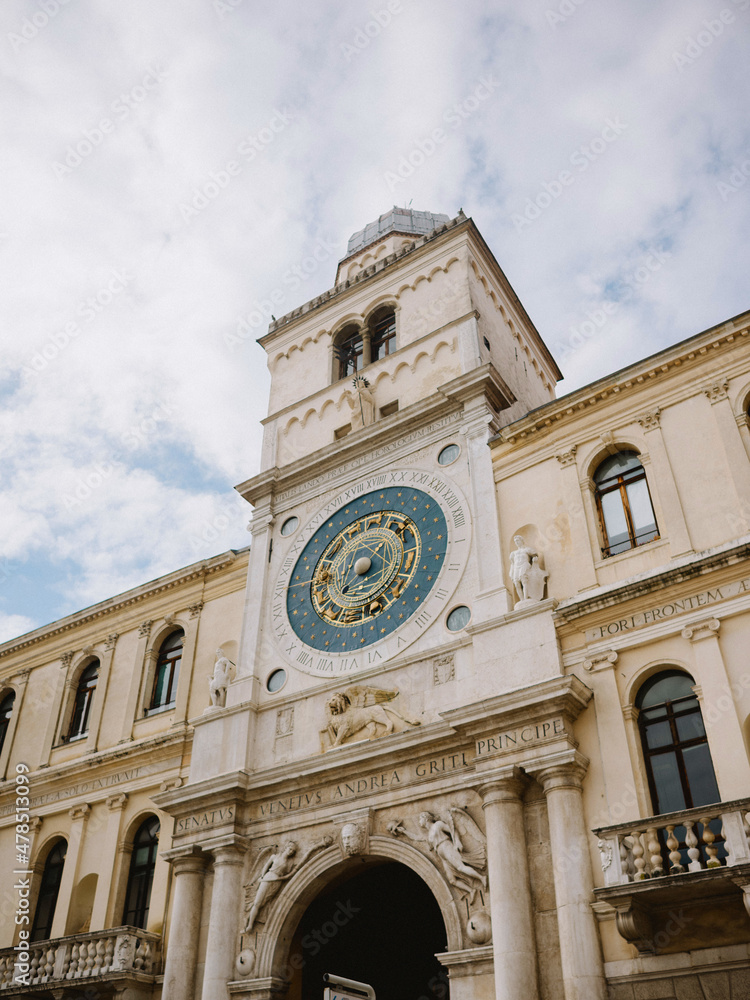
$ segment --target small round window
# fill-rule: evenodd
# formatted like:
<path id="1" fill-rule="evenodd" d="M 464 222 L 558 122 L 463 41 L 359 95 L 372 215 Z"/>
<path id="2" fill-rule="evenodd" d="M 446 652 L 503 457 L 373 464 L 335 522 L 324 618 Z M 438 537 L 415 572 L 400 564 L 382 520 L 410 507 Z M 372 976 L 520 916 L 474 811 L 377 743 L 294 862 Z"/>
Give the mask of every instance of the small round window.
<path id="1" fill-rule="evenodd" d="M 287 676 L 286 671 L 280 668 L 273 671 L 268 677 L 266 685 L 268 691 L 274 693 L 280 690 L 286 682 Z"/>
<path id="2" fill-rule="evenodd" d="M 438 463 L 444 466 L 452 463 L 460 456 L 460 446 L 454 443 L 447 446 L 441 450 L 438 456 Z"/>
<path id="3" fill-rule="evenodd" d="M 284 521 L 281 527 L 281 536 L 287 536 L 293 533 L 297 528 L 299 524 L 299 518 L 293 515 Z"/>
<path id="4" fill-rule="evenodd" d="M 466 606 L 458 606 L 449 613 L 446 622 L 447 628 L 452 631 L 456 632 L 462 630 L 469 624 L 471 617 L 471 610 Z"/>

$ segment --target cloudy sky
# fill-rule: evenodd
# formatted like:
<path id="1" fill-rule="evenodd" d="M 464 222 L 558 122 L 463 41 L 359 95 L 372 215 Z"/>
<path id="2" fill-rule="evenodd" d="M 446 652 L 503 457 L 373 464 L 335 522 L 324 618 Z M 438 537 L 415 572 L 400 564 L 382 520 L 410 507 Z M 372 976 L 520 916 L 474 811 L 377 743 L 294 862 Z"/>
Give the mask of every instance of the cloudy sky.
<path id="1" fill-rule="evenodd" d="M 193 561 L 248 543 L 248 510 L 231 487 L 258 471 L 260 430 L 269 385 L 264 352 L 254 342 L 269 321 L 268 295 L 283 292 L 277 316 L 329 288 L 349 235 L 395 205 L 473 217 L 566 375 L 561 394 L 749 308 L 748 251 L 750 172 L 750 0 L 368 0 L 287 0 L 1 0 L 0 17 L 4 173 L 0 239 L 4 301 L 0 364 L 0 639 L 7 639 Z"/>

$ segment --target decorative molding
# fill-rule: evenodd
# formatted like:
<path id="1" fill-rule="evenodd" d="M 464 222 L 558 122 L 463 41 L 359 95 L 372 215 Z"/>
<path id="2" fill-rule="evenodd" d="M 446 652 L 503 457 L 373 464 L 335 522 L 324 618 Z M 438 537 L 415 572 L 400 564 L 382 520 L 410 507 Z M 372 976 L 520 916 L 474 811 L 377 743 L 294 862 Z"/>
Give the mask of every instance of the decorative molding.
<path id="1" fill-rule="evenodd" d="M 636 419 L 645 432 L 657 429 L 660 427 L 661 408 L 657 407 L 652 410 L 649 410 Z"/>
<path id="2" fill-rule="evenodd" d="M 575 457 L 577 450 L 577 446 L 573 445 L 568 451 L 555 455 L 562 468 L 575 464 Z"/>
<path id="3" fill-rule="evenodd" d="M 138 637 L 149 637 L 151 632 L 152 627 L 155 621 L 152 620 L 147 620 L 140 625 L 138 629 Z"/>
<path id="4" fill-rule="evenodd" d="M 289 706 L 277 711 L 276 720 L 276 736 L 283 737 L 291 735 L 294 727 L 294 706 Z"/>
<path id="5" fill-rule="evenodd" d="M 60 655 L 61 666 L 66 669 L 69 667 L 71 662 L 74 655 L 74 651 L 69 651 L 64 653 Z"/>
<path id="6" fill-rule="evenodd" d="M 723 379 L 701 389 L 712 405 L 720 401 L 728 398 L 728 379 Z"/>
<path id="7" fill-rule="evenodd" d="M 437 686 L 449 682 L 455 678 L 455 660 L 453 652 L 433 658 L 433 683 Z"/>
<path id="8" fill-rule="evenodd" d="M 128 799 L 128 795 L 125 793 L 119 793 L 108 797 L 106 800 L 106 804 L 109 810 L 114 811 L 119 811 L 123 809 Z"/>
<path id="9" fill-rule="evenodd" d="M 119 633 L 111 633 L 106 637 L 105 644 L 105 650 L 109 651 L 114 649 L 116 645 L 117 641 L 119 637 Z"/>
<path id="10" fill-rule="evenodd" d="M 714 636 L 718 633 L 721 624 L 719 620 L 715 618 L 711 618 L 698 622 L 696 622 L 682 629 L 681 633 L 683 638 L 693 641 L 697 641 Z"/>
<path id="11" fill-rule="evenodd" d="M 600 439 L 604 445 L 611 454 L 616 454 L 618 450 L 615 441 L 613 432 L 609 431 L 605 431 L 600 434 Z"/>
<path id="12" fill-rule="evenodd" d="M 202 611 L 204 606 L 203 602 L 198 602 L 198 603 L 191 605 L 188 609 L 190 619 L 194 619 L 199 617 Z"/>
<path id="13" fill-rule="evenodd" d="M 67 811 L 72 821 L 85 820 L 91 812 L 91 807 L 86 803 L 73 806 Z"/>
<path id="14" fill-rule="evenodd" d="M 164 792 L 181 787 L 183 783 L 183 779 L 179 776 L 176 776 L 163 780 L 160 785 L 160 791 Z"/>
<path id="15" fill-rule="evenodd" d="M 606 669 L 616 663 L 618 658 L 618 654 L 614 649 L 609 649 L 601 652 L 592 654 L 590 657 L 583 660 L 583 667 L 588 671 L 592 671 L 596 669 Z"/>

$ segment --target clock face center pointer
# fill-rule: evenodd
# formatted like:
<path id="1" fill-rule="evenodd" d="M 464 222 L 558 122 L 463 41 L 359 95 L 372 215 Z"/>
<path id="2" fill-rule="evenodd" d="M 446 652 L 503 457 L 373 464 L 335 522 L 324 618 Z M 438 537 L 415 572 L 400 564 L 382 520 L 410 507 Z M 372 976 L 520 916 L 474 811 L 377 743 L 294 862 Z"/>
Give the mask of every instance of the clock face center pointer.
<path id="1" fill-rule="evenodd" d="M 354 570 L 359 576 L 363 576 L 368 572 L 371 567 L 371 559 L 366 556 L 362 556 L 356 560 L 354 564 Z"/>

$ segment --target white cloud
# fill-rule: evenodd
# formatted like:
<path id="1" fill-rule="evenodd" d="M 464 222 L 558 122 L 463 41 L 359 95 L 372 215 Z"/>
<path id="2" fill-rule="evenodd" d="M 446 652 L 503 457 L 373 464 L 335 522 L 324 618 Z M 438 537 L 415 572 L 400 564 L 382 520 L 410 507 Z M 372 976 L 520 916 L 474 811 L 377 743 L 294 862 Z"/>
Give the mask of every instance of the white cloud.
<path id="1" fill-rule="evenodd" d="M 453 214 L 461 205 L 474 219 L 567 375 L 564 392 L 747 308 L 746 260 L 750 183 L 723 197 L 717 187 L 750 152 L 744 101 L 750 69 L 743 53 L 750 17 L 744 1 L 728 3 L 735 20 L 681 69 L 673 58 L 723 7 L 696 0 L 586 2 L 554 24 L 555 0 L 527 4 L 402 0 L 390 23 L 375 31 L 369 23 L 385 2 L 362 7 L 326 0 L 289 9 L 246 1 L 227 13 L 208 0 L 133 0 L 117 7 L 84 0 L 66 4 L 23 45 L 11 39 L 40 8 L 35 0 L 5 0 L 0 13 L 0 54 L 5 82 L 5 209 L 0 228 L 8 324 L 0 334 L 0 519 L 6 529 L 0 551 L 46 582 L 18 610 L 21 630 L 227 547 L 247 544 L 248 506 L 227 501 L 233 484 L 257 472 L 268 378 L 263 351 L 250 340 L 232 350 L 225 339 L 243 315 L 260 310 L 274 288 L 285 293 L 279 316 L 332 284 L 338 251 L 303 283 L 284 279 L 320 238 L 337 244 L 395 203 Z M 521 232 L 511 219 L 567 169 L 575 179 Z M 438 127 L 445 135 L 420 167 L 394 185 L 386 176 Z M 627 126 L 582 168 L 574 157 L 600 137 L 609 119 Z M 609 302 L 619 303 L 605 323 L 575 347 L 574 334 Z M 77 506 L 60 503 L 101 469 L 113 469 Z M 669 256 L 641 282 L 636 277 L 654 251 Z M 464 105 L 482 79 L 493 81 L 487 99 Z M 283 127 L 263 142 L 264 130 L 280 113 Z M 115 273 L 128 275 L 119 292 L 107 294 Z M 70 173 L 54 169 L 69 155 Z"/>

